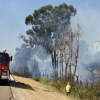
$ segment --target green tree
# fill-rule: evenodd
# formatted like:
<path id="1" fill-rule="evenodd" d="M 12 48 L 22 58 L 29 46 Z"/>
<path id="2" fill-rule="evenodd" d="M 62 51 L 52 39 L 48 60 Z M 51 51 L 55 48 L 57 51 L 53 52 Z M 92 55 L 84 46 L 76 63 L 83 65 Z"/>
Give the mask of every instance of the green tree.
<path id="1" fill-rule="evenodd" d="M 52 62 L 53 67 L 55 72 L 59 71 L 58 70 L 58 61 L 57 61 L 58 59 L 57 54 L 59 54 L 58 51 L 61 51 L 62 45 L 63 47 L 64 42 L 67 42 L 67 38 L 69 33 L 70 33 L 70 22 L 71 16 L 75 16 L 75 15 L 77 11 L 72 5 L 68 5 L 64 3 L 54 7 L 51 5 L 44 6 L 39 9 L 34 11 L 33 15 L 28 15 L 25 20 L 25 24 L 27 25 L 31 25 L 32 27 L 32 29 L 27 30 L 26 33 L 29 37 L 27 40 L 23 35 L 20 35 L 20 39 L 21 37 L 25 42 L 30 44 L 32 47 L 35 46 L 42 45 L 45 49 L 47 53 L 51 54 Z"/>

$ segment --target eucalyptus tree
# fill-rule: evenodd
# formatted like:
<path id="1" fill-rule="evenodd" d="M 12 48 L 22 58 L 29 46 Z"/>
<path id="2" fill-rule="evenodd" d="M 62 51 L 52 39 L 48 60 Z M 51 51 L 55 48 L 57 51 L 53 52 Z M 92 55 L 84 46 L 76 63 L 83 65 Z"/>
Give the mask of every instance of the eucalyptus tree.
<path id="1" fill-rule="evenodd" d="M 57 55 L 60 50 L 60 52 L 62 56 L 63 54 L 61 52 L 62 52 L 63 44 L 65 41 L 66 43 L 70 33 L 69 29 L 70 31 L 70 24 L 71 24 L 70 22 L 71 16 L 75 16 L 77 11 L 72 5 L 68 5 L 64 3 L 54 7 L 52 5 L 48 5 L 44 6 L 37 10 L 36 9 L 32 15 L 30 15 L 26 16 L 25 23 L 27 25 L 31 25 L 32 27 L 32 29 L 27 30 L 26 33 L 29 37 L 28 39 L 26 38 L 24 37 L 26 36 L 20 35 L 20 39 L 21 37 L 25 42 L 30 44 L 31 46 L 32 47 L 42 45 L 45 49 L 47 53 L 51 54 L 52 62 L 53 67 L 56 72 L 58 70 L 58 66 L 57 61 L 58 60 Z"/>

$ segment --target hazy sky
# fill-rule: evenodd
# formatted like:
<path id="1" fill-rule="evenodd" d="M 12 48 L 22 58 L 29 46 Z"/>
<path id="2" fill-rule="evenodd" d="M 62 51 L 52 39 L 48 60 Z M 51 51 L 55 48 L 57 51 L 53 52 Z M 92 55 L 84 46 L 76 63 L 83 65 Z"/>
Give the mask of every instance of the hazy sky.
<path id="1" fill-rule="evenodd" d="M 77 20 L 79 21 L 83 29 L 84 35 L 82 35 L 82 39 L 84 39 L 89 45 L 89 49 L 91 53 L 94 53 L 94 41 L 98 40 L 99 42 L 100 38 L 100 4 L 100 0 L 0 0 L 0 51 L 2 51 L 6 49 L 8 52 L 9 53 L 14 55 L 16 47 L 20 47 L 23 42 L 22 40 L 18 38 L 20 34 L 26 35 L 26 30 L 30 29 L 28 28 L 32 26 L 26 26 L 25 23 L 25 19 L 29 14 L 33 14 L 34 10 L 38 9 L 43 6 L 50 4 L 54 6 L 57 6 L 63 3 L 65 3 L 68 5 L 72 5 L 77 9 L 77 13 L 76 16 L 71 19 L 71 25 L 74 26 L 77 24 Z"/>

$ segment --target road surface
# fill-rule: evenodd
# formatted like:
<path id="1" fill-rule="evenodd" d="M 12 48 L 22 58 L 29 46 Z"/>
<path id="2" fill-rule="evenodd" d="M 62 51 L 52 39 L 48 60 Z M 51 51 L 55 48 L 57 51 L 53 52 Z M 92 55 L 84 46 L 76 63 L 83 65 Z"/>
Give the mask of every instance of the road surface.
<path id="1" fill-rule="evenodd" d="M 0 81 L 0 100 L 12 100 L 12 96 L 13 98 L 12 93 L 10 87 L 10 85 L 8 83 L 7 85 L 3 82 Z"/>

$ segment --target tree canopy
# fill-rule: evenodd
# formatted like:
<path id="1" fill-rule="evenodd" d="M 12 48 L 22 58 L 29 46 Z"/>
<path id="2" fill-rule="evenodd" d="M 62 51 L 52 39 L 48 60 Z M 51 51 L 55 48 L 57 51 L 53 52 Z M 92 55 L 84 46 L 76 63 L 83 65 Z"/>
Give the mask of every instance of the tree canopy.
<path id="1" fill-rule="evenodd" d="M 41 45 L 45 48 L 47 52 L 51 53 L 56 47 L 60 47 L 57 45 L 61 45 L 64 36 L 68 35 L 69 31 L 70 22 L 71 16 L 75 16 L 75 15 L 77 11 L 72 5 L 68 5 L 64 3 L 54 7 L 52 5 L 48 5 L 44 6 L 37 10 L 36 9 L 32 15 L 30 15 L 26 16 L 25 23 L 27 25 L 32 25 L 32 29 L 29 29 L 26 33 L 29 37 L 29 39 L 27 39 L 22 35 L 20 36 L 25 42 L 30 43 L 31 46 L 37 45 Z"/>

